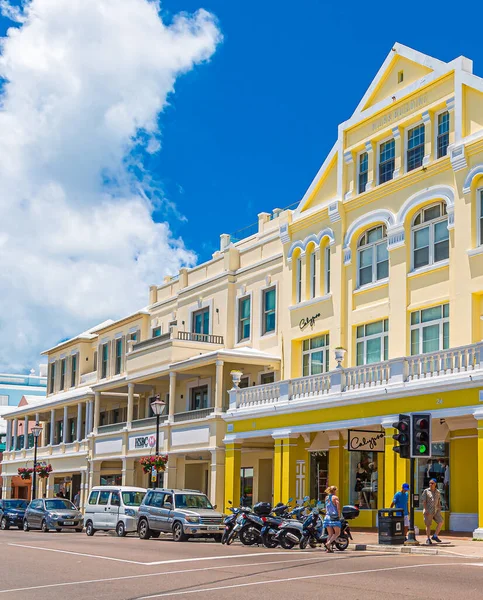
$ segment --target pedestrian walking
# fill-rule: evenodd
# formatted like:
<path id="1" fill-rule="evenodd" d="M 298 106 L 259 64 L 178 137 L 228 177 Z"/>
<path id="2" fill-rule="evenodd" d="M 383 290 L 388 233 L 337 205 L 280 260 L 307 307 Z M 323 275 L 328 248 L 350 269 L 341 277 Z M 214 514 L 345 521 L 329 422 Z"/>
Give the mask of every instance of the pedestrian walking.
<path id="1" fill-rule="evenodd" d="M 441 496 L 440 492 L 437 488 L 437 482 L 434 478 L 429 481 L 429 488 L 424 490 L 421 498 L 423 506 L 423 515 L 426 528 L 426 534 L 427 536 L 426 545 L 431 545 L 433 541 L 440 543 L 442 543 L 438 536 L 441 530 L 443 523 L 443 519 L 441 513 Z M 434 519 L 436 526 L 435 532 L 431 537 L 431 526 Z"/>
<path id="2" fill-rule="evenodd" d="M 326 551 L 332 553 L 333 551 L 333 543 L 336 541 L 340 534 L 341 529 L 340 512 L 340 503 L 339 498 L 335 495 L 337 491 L 337 486 L 330 486 L 324 491 L 327 495 L 325 501 L 326 514 L 324 518 L 324 526 L 328 533 L 328 538 L 325 545 Z"/>
<path id="3" fill-rule="evenodd" d="M 408 531 L 409 527 L 409 514 L 408 507 L 409 491 L 410 487 L 408 483 L 403 483 L 400 491 L 395 494 L 393 500 L 391 504 L 391 508 L 395 508 L 400 509 L 404 511 L 404 529 L 405 537 L 407 538 Z"/>
<path id="4" fill-rule="evenodd" d="M 80 493 L 78 490 L 74 497 L 74 502 L 73 500 L 74 505 L 78 508 L 80 507 Z"/>

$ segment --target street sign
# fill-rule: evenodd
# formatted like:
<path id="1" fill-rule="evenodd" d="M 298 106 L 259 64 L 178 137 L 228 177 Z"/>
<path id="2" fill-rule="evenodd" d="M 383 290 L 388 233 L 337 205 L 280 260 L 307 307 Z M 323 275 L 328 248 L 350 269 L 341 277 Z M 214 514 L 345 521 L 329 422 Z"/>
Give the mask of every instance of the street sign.
<path id="1" fill-rule="evenodd" d="M 151 482 L 153 482 L 153 483 L 157 481 L 157 471 L 155 467 L 152 467 L 151 474 Z"/>

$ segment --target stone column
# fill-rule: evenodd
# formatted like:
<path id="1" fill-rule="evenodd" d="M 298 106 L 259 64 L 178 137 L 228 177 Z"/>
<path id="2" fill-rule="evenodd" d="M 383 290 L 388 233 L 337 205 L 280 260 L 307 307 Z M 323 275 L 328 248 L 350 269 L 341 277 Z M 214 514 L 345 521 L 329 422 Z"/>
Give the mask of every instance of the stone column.
<path id="1" fill-rule="evenodd" d="M 19 419 L 15 418 L 13 424 L 13 448 L 15 452 L 17 450 L 18 432 L 18 420 Z"/>
<path id="2" fill-rule="evenodd" d="M 329 443 L 329 464 L 328 468 L 329 484 L 337 486 L 338 490 L 338 497 L 345 497 L 345 490 L 342 490 L 343 474 L 343 444 L 339 431 L 328 431 Z"/>
<path id="3" fill-rule="evenodd" d="M 85 404 L 85 424 L 84 428 L 85 434 L 84 436 L 86 440 L 90 432 L 90 426 L 91 406 L 91 401 L 87 400 Z"/>
<path id="4" fill-rule="evenodd" d="M 77 413 L 76 434 L 76 440 L 79 441 L 82 439 L 82 403 L 79 402 L 77 408 Z"/>
<path id="5" fill-rule="evenodd" d="M 24 434 L 23 449 L 26 450 L 28 449 L 28 435 L 29 417 L 27 416 L 25 416 L 24 421 Z"/>
<path id="6" fill-rule="evenodd" d="M 216 504 L 219 510 L 223 512 L 225 507 L 224 502 L 224 495 L 225 457 L 223 449 L 216 449 L 211 451 L 210 480 L 210 499 L 212 504 Z"/>
<path id="7" fill-rule="evenodd" d="M 228 500 L 232 501 L 234 506 L 238 506 L 241 496 L 241 445 L 234 443 L 226 443 L 225 458 L 225 506 L 227 506 Z"/>
<path id="8" fill-rule="evenodd" d="M 127 486 L 134 486 L 134 469 L 135 471 L 134 459 L 130 458 L 122 458 L 122 485 Z"/>
<path id="9" fill-rule="evenodd" d="M 2 498 L 5 499 L 10 499 L 11 497 L 11 476 L 2 475 Z"/>
<path id="10" fill-rule="evenodd" d="M 366 142 L 365 147 L 366 151 L 368 155 L 368 177 L 365 190 L 367 191 L 371 189 L 376 185 L 377 181 L 377 166 L 374 155 L 373 146 L 371 142 Z"/>
<path id="11" fill-rule="evenodd" d="M 62 437 L 62 441 L 64 444 L 68 442 L 68 407 L 64 405 L 63 414 L 63 426 Z"/>
<path id="12" fill-rule="evenodd" d="M 165 477 L 164 486 L 167 488 L 178 488 L 177 479 L 177 456 L 169 454 L 168 459 L 167 468 L 165 472 Z"/>
<path id="13" fill-rule="evenodd" d="M 128 387 L 128 394 L 127 417 L 127 427 L 131 429 L 132 419 L 133 421 L 134 399 L 134 384 L 129 382 Z"/>
<path id="14" fill-rule="evenodd" d="M 283 468 L 281 486 L 281 502 L 288 502 L 289 498 L 296 499 L 296 469 L 297 447 L 297 440 L 293 437 L 286 437 L 281 440 L 282 444 Z"/>
<path id="15" fill-rule="evenodd" d="M 400 130 L 399 127 L 393 127 L 392 131 L 395 143 L 395 168 L 393 174 L 394 179 L 404 172 L 404 165 L 405 157 L 404 150 L 402 147 Z"/>
<path id="16" fill-rule="evenodd" d="M 50 445 L 53 446 L 55 441 L 55 409 L 51 409 L 51 419 L 50 438 Z"/>
<path id="17" fill-rule="evenodd" d="M 52 496 L 54 488 L 54 478 L 52 474 L 49 474 L 48 478 L 46 480 L 46 489 L 45 493 L 47 498 L 53 497 Z"/>
<path id="18" fill-rule="evenodd" d="M 170 371 L 169 376 L 170 376 L 169 383 L 169 412 L 168 421 L 172 423 L 174 422 L 175 409 L 176 399 L 176 372 Z"/>
<path id="19" fill-rule="evenodd" d="M 274 440 L 273 476 L 273 503 L 274 505 L 282 501 L 282 489 L 283 467 L 283 450 L 282 439 L 278 438 Z"/>
<path id="20" fill-rule="evenodd" d="M 12 420 L 8 419 L 7 422 L 6 443 L 6 450 L 7 452 L 11 450 L 12 444 Z"/>
<path id="21" fill-rule="evenodd" d="M 100 415 L 100 399 L 101 395 L 100 392 L 95 391 L 94 405 L 93 426 L 93 430 L 95 434 L 97 434 L 99 425 Z"/>
<path id="22" fill-rule="evenodd" d="M 224 362 L 221 360 L 216 360 L 216 370 L 215 393 L 215 413 L 219 414 L 223 412 L 223 368 Z"/>

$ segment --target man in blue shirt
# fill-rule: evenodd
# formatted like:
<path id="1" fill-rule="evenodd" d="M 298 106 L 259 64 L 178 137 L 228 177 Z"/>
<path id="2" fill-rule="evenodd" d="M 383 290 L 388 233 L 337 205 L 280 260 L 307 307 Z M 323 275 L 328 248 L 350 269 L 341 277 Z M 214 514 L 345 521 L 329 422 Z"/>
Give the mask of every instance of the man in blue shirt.
<path id="1" fill-rule="evenodd" d="M 407 537 L 408 530 L 409 526 L 408 498 L 408 494 L 410 487 L 408 483 L 404 483 L 400 491 L 396 493 L 391 504 L 391 508 L 396 508 L 404 510 L 404 526 L 405 536 Z"/>

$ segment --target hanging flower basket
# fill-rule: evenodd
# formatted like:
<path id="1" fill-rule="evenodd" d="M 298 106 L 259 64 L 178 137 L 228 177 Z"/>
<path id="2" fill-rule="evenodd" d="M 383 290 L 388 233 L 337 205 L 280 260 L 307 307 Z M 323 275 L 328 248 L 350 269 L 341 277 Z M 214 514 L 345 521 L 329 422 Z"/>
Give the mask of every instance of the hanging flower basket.
<path id="1" fill-rule="evenodd" d="M 21 467 L 19 468 L 18 469 L 18 475 L 24 480 L 30 480 L 31 476 L 35 469 L 31 468 L 25 468 Z"/>
<path id="2" fill-rule="evenodd" d="M 46 464 L 48 465 L 37 465 L 36 470 L 38 477 L 44 479 L 44 478 L 48 478 L 49 474 L 53 471 L 51 464 Z"/>
<path id="3" fill-rule="evenodd" d="M 144 473 L 150 473 L 153 467 L 155 467 L 158 473 L 159 472 L 165 471 L 168 459 L 168 455 L 154 455 L 150 456 L 145 456 L 140 459 L 140 463 L 143 469 Z"/>

